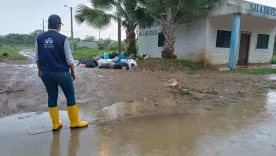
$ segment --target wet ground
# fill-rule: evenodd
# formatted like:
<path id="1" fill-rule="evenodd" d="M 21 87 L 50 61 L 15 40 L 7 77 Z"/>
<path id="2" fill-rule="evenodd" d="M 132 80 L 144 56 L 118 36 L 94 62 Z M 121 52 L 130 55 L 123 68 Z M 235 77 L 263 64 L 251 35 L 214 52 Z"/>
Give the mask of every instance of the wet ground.
<path id="1" fill-rule="evenodd" d="M 137 104 L 127 104 L 132 106 L 125 106 L 123 103 L 102 109 L 111 112 L 102 116 L 111 119 L 120 118 L 120 120 L 107 120 L 103 122 L 96 121 L 92 118 L 82 117 L 89 119 L 91 123 L 87 129 L 77 130 L 70 130 L 66 112 L 61 112 L 61 118 L 64 123 L 63 129 L 59 132 L 55 133 L 49 132 L 51 124 L 47 113 L 28 113 L 11 116 L 0 119 L 0 125 L 9 125 L 7 126 L 1 126 L 0 135 L 0 147 L 1 155 L 10 156 L 20 155 L 24 156 L 34 155 L 49 156 L 118 156 L 180 156 L 184 155 L 191 156 L 274 156 L 276 151 L 276 92 L 271 90 L 265 95 L 260 96 L 247 103 L 237 103 L 226 106 L 198 107 L 191 108 L 175 113 L 142 116 L 128 118 L 125 114 L 136 114 Z"/>
<path id="2" fill-rule="evenodd" d="M 230 73 L 220 73 L 216 71 L 201 71 L 193 73 L 171 72 L 130 71 L 90 69 L 76 68 L 77 78 L 74 83 L 76 91 L 76 97 L 81 109 L 81 115 L 83 119 L 89 120 L 90 124 L 87 129 L 77 130 L 69 130 L 69 123 L 66 111 L 66 100 L 61 92 L 59 99 L 60 117 L 64 124 L 63 129 L 57 133 L 51 133 L 51 123 L 47 109 L 47 95 L 44 87 L 37 75 L 37 71 L 33 60 L 29 59 L 21 62 L 6 61 L 0 64 L 0 117 L 0 126 L 0 146 L 1 156 L 13 156 L 17 155 L 28 156 L 32 155 L 53 156 L 136 156 L 219 156 L 274 156 L 276 151 L 276 94 L 275 75 L 261 76 Z M 172 78 L 177 80 L 178 85 L 174 87 L 166 87 L 166 83 Z M 33 57 L 33 53 L 27 50 L 21 53 L 28 57 Z"/>

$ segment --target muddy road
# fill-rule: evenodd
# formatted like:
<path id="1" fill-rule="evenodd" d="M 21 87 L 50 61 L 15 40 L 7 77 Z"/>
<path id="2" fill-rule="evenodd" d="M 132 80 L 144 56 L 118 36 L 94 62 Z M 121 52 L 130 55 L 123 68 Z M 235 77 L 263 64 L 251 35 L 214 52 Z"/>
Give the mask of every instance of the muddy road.
<path id="1" fill-rule="evenodd" d="M 18 155 L 25 156 L 35 155 L 48 156 L 184 156 L 265 156 L 274 156 L 276 151 L 276 108 L 275 104 L 276 100 L 276 92 L 271 90 L 261 95 L 256 96 L 247 103 L 234 103 L 230 105 L 213 105 L 207 108 L 200 106 L 196 106 L 192 108 L 188 108 L 179 113 L 167 114 L 150 115 L 131 118 L 126 117 L 117 121 L 112 120 L 101 122 L 94 122 L 88 128 L 79 130 L 68 130 L 69 123 L 66 111 L 60 112 L 61 119 L 64 123 L 62 130 L 56 133 L 51 133 L 51 122 L 47 113 L 26 113 L 0 118 L 0 125 L 10 125 L 0 128 L 0 147 L 1 155 L 8 156 L 14 156 Z M 118 117 L 136 113 L 135 108 L 135 104 L 132 103 L 127 105 L 119 104 L 103 108 L 111 112 L 104 117 L 115 118 L 114 113 Z"/>
<path id="2" fill-rule="evenodd" d="M 76 97 L 77 101 L 84 110 L 97 110 L 115 103 L 129 101 L 146 101 L 156 110 L 166 109 L 166 106 L 170 106 L 173 99 L 173 104 L 184 108 L 199 105 L 207 106 L 215 104 L 227 105 L 236 102 L 247 102 L 254 96 L 262 94 L 269 89 L 276 88 L 276 81 L 268 76 L 244 75 L 229 73 L 220 73 L 216 71 L 201 71 L 193 73 L 177 72 L 153 72 L 145 70 L 141 71 L 128 71 L 126 72 L 119 70 L 88 69 L 76 67 L 77 78 L 74 83 L 76 92 Z M 44 85 L 37 75 L 37 70 L 33 60 L 29 60 L 20 62 L 7 61 L 0 64 L 0 116 L 12 115 L 17 113 L 30 112 L 47 111 L 47 96 Z M 61 110 L 66 110 L 66 100 L 63 94 L 59 93 L 59 106 Z M 163 85 L 171 79 L 176 79 L 178 84 L 176 87 L 167 87 Z M 33 53 L 27 50 L 20 52 L 28 57 L 33 57 Z"/>
<path id="3" fill-rule="evenodd" d="M 230 156 L 234 155 L 239 156 L 274 156 L 276 152 L 276 77 L 272 75 L 261 76 L 253 75 L 245 75 L 230 73 L 220 73 L 216 71 L 200 71 L 192 73 L 179 71 L 169 72 L 154 72 L 146 70 L 136 71 L 130 71 L 76 68 L 77 78 L 74 83 L 76 91 L 76 98 L 80 104 L 82 118 L 87 120 L 91 123 L 87 129 L 75 130 L 70 130 L 68 117 L 66 111 L 60 111 L 60 117 L 64 124 L 62 130 L 56 134 L 51 132 L 51 123 L 47 109 L 47 96 L 44 86 L 37 75 L 37 69 L 32 59 L 20 62 L 6 61 L 0 64 L 0 125 L 5 125 L 0 128 L 0 155 L 9 156 L 21 155 L 26 156 L 34 155 L 57 156 L 168 156 Z M 66 101 L 64 96 L 61 92 L 59 99 L 59 106 L 61 110 L 66 110 Z M 178 85 L 174 87 L 166 87 L 170 79 L 176 79 Z M 31 57 L 33 53 L 23 50 L 22 54 Z"/>

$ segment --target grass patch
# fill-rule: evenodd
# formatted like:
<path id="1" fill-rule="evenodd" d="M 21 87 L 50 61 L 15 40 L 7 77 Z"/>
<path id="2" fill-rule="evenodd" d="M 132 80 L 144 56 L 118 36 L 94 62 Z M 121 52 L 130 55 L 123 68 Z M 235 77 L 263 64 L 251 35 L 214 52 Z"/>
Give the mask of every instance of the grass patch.
<path id="1" fill-rule="evenodd" d="M 192 62 L 183 60 L 174 60 L 170 59 L 156 58 L 147 58 L 149 59 L 144 59 L 140 61 L 139 62 L 138 66 L 140 67 L 138 68 L 154 71 L 171 71 L 180 70 L 184 70 L 188 68 L 194 71 L 198 70 L 203 69 L 203 67 Z"/>
<path id="2" fill-rule="evenodd" d="M 258 69 L 246 69 L 234 71 L 237 73 L 244 74 L 271 74 L 276 73 L 276 69 L 272 68 L 262 68 Z"/>
<path id="3" fill-rule="evenodd" d="M 8 55 L 8 57 L 7 58 L 11 60 L 25 60 L 26 58 L 22 55 L 19 53 L 22 49 L 30 49 L 30 47 L 15 47 L 17 48 L 8 46 L 2 46 L 4 47 L 0 47 L 0 55 L 1 57 L 3 53 L 7 53 Z"/>
<path id="4" fill-rule="evenodd" d="M 73 51 L 73 55 L 74 59 L 85 59 L 97 56 L 98 55 L 101 53 L 109 52 L 113 52 L 109 50 L 100 50 L 96 49 L 82 48 L 77 48 Z"/>
<path id="5" fill-rule="evenodd" d="M 174 61 L 175 63 L 184 67 L 187 67 L 193 70 L 198 70 L 203 69 L 203 66 L 198 65 L 192 62 L 183 60 L 171 60 L 169 61 Z"/>
<path id="6" fill-rule="evenodd" d="M 276 64 L 276 55 L 273 55 L 272 60 L 272 64 Z"/>

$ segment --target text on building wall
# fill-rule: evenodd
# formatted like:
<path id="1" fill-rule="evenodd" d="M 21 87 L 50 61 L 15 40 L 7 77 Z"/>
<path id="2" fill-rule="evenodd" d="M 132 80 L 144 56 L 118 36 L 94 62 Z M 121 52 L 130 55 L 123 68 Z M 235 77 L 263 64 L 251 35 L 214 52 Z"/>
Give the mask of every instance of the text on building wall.
<path id="1" fill-rule="evenodd" d="M 250 8 L 249 10 L 253 12 L 261 13 L 262 14 L 276 16 L 276 9 L 271 7 L 261 5 L 257 4 L 250 3 L 252 4 L 250 4 Z"/>
<path id="2" fill-rule="evenodd" d="M 139 32 L 139 36 L 154 36 L 158 34 L 158 31 L 156 30 L 152 30 L 148 31 L 141 31 Z"/>

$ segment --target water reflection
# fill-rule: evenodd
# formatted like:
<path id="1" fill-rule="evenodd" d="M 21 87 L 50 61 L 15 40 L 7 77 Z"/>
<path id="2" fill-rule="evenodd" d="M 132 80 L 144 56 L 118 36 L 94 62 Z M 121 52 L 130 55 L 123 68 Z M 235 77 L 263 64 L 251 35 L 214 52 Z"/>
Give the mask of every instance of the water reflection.
<path id="1" fill-rule="evenodd" d="M 58 132 L 53 133 L 52 137 L 51 148 L 50 152 L 50 156 L 57 156 L 61 155 L 60 152 L 60 131 L 56 131 Z"/>
<path id="2" fill-rule="evenodd" d="M 70 132 L 70 139 L 68 145 L 68 151 L 67 155 L 70 156 L 76 156 L 79 149 L 80 137 L 80 133 L 88 129 L 86 128 L 82 128 L 84 129 L 71 129 Z"/>
<path id="3" fill-rule="evenodd" d="M 88 129 L 86 128 L 82 128 L 84 129 L 70 129 L 70 140 L 69 138 L 68 145 L 67 156 L 77 156 L 78 151 L 80 146 L 80 134 L 84 131 Z M 60 148 L 61 150 L 60 141 L 60 134 L 62 130 L 61 130 L 57 132 L 54 132 L 52 136 L 52 140 L 50 152 L 50 156 L 57 156 L 61 155 Z"/>
<path id="4" fill-rule="evenodd" d="M 237 154 L 236 151 L 243 151 L 244 155 L 255 155 L 253 151 L 258 150 L 268 155 L 272 153 L 261 150 L 263 148 L 259 141 L 263 142 L 263 145 L 269 145 L 268 148 L 276 144 L 270 139 L 264 139 L 268 133 L 275 138 L 274 131 L 267 131 L 264 125 L 271 122 L 271 110 L 275 111 L 276 107 L 268 106 L 272 103 L 274 92 L 270 91 L 265 97 L 265 94 L 255 98 L 251 101 L 247 103 L 238 103 L 227 106 L 215 105 L 208 109 L 201 107 L 197 107 L 188 109 L 180 115 L 154 115 L 126 120 L 118 124 L 111 123 L 107 123 L 98 127 L 98 135 L 100 135 L 101 156 L 109 155 L 113 156 L 142 155 L 148 156 L 163 155 L 192 155 L 205 156 L 222 155 L 220 153 L 224 153 L 223 155 L 230 155 Z M 275 126 L 270 125 L 269 128 L 276 130 Z M 271 147 L 270 150 L 274 151 Z M 244 147 L 244 149 L 239 148 Z"/>

